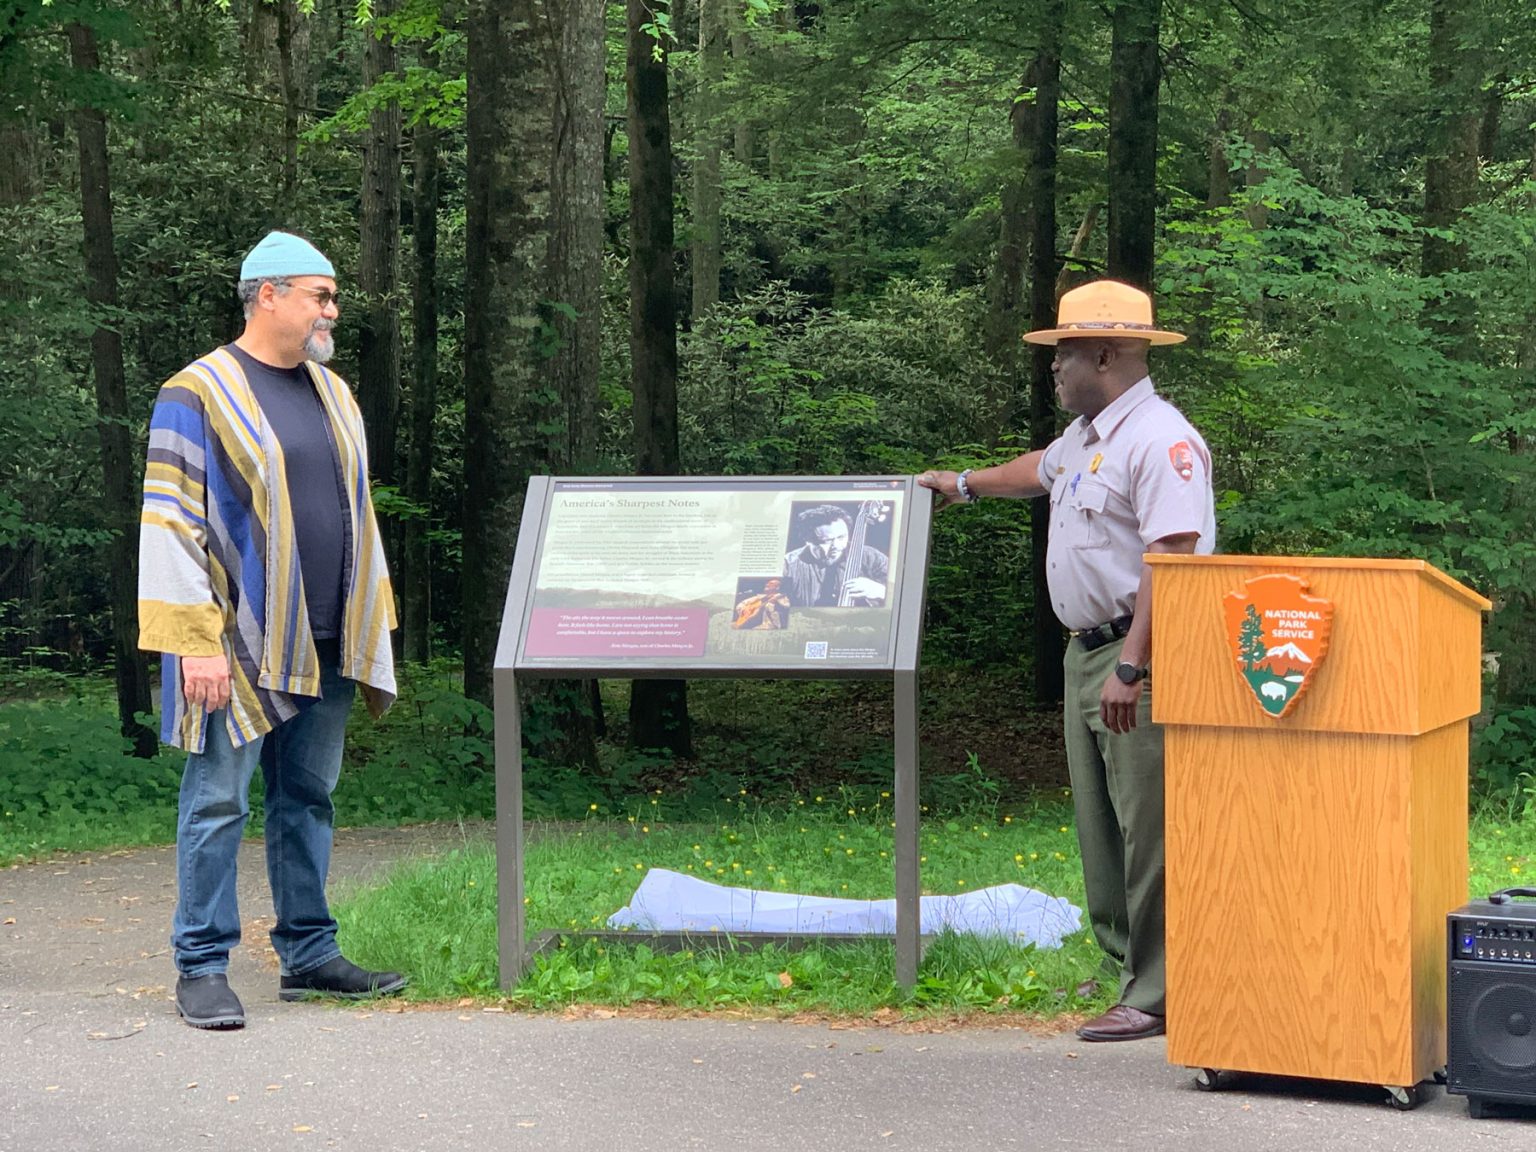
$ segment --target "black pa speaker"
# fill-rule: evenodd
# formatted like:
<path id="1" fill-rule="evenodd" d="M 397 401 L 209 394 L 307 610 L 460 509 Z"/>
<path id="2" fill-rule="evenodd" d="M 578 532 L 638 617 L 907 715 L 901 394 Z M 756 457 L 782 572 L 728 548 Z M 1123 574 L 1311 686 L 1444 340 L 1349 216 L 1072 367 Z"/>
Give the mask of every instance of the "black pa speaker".
<path id="1" fill-rule="evenodd" d="M 1509 889 L 1458 909 L 1448 915 L 1449 955 L 1447 990 L 1447 1092 L 1468 1096 L 1471 1115 L 1482 1117 L 1486 1101 L 1536 1107 L 1536 905 L 1521 904 L 1519 897 L 1536 896 L 1536 889 Z"/>

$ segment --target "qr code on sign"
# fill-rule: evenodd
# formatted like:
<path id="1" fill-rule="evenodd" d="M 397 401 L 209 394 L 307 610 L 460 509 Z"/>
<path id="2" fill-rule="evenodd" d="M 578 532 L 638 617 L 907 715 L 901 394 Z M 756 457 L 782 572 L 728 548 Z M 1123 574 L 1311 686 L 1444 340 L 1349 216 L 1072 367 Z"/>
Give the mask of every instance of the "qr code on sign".
<path id="1" fill-rule="evenodd" d="M 805 646 L 805 659 L 812 659 L 823 660 L 828 658 L 828 642 L 807 642 Z"/>

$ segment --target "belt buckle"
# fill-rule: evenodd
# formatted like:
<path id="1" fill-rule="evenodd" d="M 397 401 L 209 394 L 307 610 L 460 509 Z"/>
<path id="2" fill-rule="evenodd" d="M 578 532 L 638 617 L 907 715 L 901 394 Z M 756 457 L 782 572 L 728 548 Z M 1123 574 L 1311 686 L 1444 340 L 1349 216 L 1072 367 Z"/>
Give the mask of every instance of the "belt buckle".
<path id="1" fill-rule="evenodd" d="M 1080 640 L 1085 651 L 1090 652 L 1095 651 L 1128 634 L 1130 621 L 1124 616 L 1074 633 L 1074 638 Z"/>

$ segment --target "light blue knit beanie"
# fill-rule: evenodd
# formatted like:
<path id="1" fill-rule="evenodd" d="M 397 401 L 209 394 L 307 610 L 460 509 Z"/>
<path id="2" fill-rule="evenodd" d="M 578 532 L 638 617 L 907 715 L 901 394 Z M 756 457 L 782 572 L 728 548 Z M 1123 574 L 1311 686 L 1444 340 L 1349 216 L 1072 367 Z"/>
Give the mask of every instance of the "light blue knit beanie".
<path id="1" fill-rule="evenodd" d="M 244 259 L 240 271 L 240 280 L 247 280 L 290 276 L 319 275 L 335 278 L 335 270 L 332 264 L 320 251 L 307 241 L 290 233 L 274 230 L 261 240 Z"/>

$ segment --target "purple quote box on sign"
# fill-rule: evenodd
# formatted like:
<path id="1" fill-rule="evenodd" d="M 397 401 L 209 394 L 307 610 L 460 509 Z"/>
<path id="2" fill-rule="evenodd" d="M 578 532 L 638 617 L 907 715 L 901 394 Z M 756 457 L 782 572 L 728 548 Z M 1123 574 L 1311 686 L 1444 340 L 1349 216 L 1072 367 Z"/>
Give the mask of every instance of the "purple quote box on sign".
<path id="1" fill-rule="evenodd" d="M 703 609 L 611 608 L 592 609 L 536 608 L 532 611 L 524 652 L 530 658 L 597 657 L 696 657 L 704 655 L 708 628 L 708 612 Z"/>

